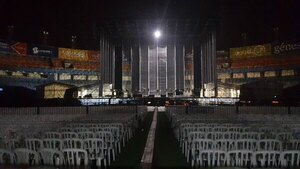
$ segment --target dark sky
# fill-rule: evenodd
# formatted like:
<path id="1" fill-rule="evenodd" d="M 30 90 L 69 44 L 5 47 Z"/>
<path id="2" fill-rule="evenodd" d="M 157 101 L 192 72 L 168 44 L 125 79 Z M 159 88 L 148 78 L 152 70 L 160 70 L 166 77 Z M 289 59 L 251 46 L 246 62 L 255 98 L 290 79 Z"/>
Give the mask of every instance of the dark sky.
<path id="1" fill-rule="evenodd" d="M 200 19 L 204 22 L 208 19 L 214 19 L 217 24 L 217 43 L 219 49 L 227 49 L 230 47 L 241 46 L 241 33 L 247 33 L 247 40 L 248 44 L 253 44 L 271 42 L 273 39 L 273 27 L 279 27 L 280 37 L 281 40 L 287 40 L 300 39 L 300 15 L 299 9 L 300 5 L 299 0 L 240 0 L 236 1 L 230 0 L 172 0 L 167 1 L 159 0 L 69 0 L 26 0 L 22 1 L 18 0 L 0 0 L 0 38 L 5 39 L 7 35 L 7 25 L 15 25 L 15 30 L 14 39 L 18 41 L 22 41 L 34 43 L 41 43 L 41 34 L 42 30 L 47 30 L 50 34 L 49 45 L 68 47 L 70 43 L 70 36 L 76 34 L 78 38 L 78 48 L 92 49 L 97 47 L 97 29 L 96 25 L 103 20 L 118 19 L 155 19 L 159 18 Z"/>

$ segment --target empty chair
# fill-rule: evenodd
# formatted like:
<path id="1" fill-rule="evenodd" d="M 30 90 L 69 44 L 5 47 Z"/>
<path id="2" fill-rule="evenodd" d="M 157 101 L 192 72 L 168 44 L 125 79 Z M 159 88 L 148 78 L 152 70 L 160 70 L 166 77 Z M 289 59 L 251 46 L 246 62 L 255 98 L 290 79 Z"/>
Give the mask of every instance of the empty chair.
<path id="1" fill-rule="evenodd" d="M 61 151 L 58 151 L 54 149 L 49 148 L 46 148 L 42 149 L 38 152 L 41 154 L 41 158 L 44 165 L 60 166 L 63 165 L 64 159 L 63 155 Z"/>
<path id="2" fill-rule="evenodd" d="M 183 144 L 185 144 L 182 147 L 182 151 L 187 157 L 188 150 L 190 149 L 191 143 L 193 140 L 200 139 L 206 139 L 206 133 L 204 132 L 190 132 L 188 135 L 187 141 L 186 139 Z"/>
<path id="3" fill-rule="evenodd" d="M 199 156 L 195 159 L 196 165 L 199 165 L 201 167 L 218 167 L 225 166 L 226 162 L 226 153 L 225 151 L 217 150 L 202 150 L 201 152 L 200 150 Z M 194 166 L 193 164 L 192 162 L 192 166 Z"/>
<path id="4" fill-rule="evenodd" d="M 83 141 L 82 139 L 74 138 L 71 138 L 67 139 L 63 139 L 63 149 L 82 149 L 83 147 Z"/>
<path id="5" fill-rule="evenodd" d="M 87 151 L 83 149 L 64 149 L 63 151 L 62 149 L 64 160 L 64 164 L 66 165 L 75 166 L 88 165 L 88 158 Z"/>
<path id="6" fill-rule="evenodd" d="M 111 156 L 112 156 L 114 162 L 115 160 L 115 150 L 117 145 L 116 144 L 115 139 L 112 134 L 111 132 L 107 131 L 102 131 L 100 132 L 96 132 L 95 134 L 95 138 L 98 138 L 102 140 L 106 143 L 107 147 L 108 155 L 108 162 L 110 166 Z"/>
<path id="7" fill-rule="evenodd" d="M 235 140 L 229 139 L 221 139 L 219 140 L 215 140 L 215 149 L 218 150 L 226 151 L 235 150 L 236 148 L 236 144 Z"/>
<path id="8" fill-rule="evenodd" d="M 103 161 L 105 168 L 106 166 L 106 159 L 107 153 L 106 155 L 107 147 L 104 141 L 100 139 L 96 138 L 88 138 L 90 139 L 85 139 L 83 140 L 84 148 L 87 152 L 88 154 L 88 158 L 92 160 L 96 159 L 96 164 L 101 167 L 101 162 Z"/>
<path id="9" fill-rule="evenodd" d="M 32 150 L 37 151 L 42 148 L 43 148 L 43 143 L 41 139 L 37 139 L 33 138 L 31 139 L 25 139 L 25 142 L 26 148 Z"/>
<path id="10" fill-rule="evenodd" d="M 274 139 L 262 139 L 264 140 L 259 140 L 258 143 L 258 150 L 264 150 L 277 151 L 281 151 L 282 149 L 282 142 L 278 140 Z"/>
<path id="11" fill-rule="evenodd" d="M 283 151 L 281 154 L 281 165 L 284 167 L 293 167 L 298 166 L 299 168 L 300 160 L 300 152 L 299 150 L 295 150 L 293 151 Z"/>
<path id="12" fill-rule="evenodd" d="M 206 139 L 218 140 L 219 139 L 224 139 L 224 132 L 207 132 L 205 138 L 206 136 Z"/>
<path id="13" fill-rule="evenodd" d="M 300 140 L 292 139 L 294 140 L 290 140 L 288 141 L 283 143 L 283 148 L 282 146 L 283 150 L 300 150 Z"/>
<path id="14" fill-rule="evenodd" d="M 257 140 L 253 139 L 240 139 L 236 140 L 236 149 L 239 150 L 245 150 L 256 151 L 258 148 L 258 144 Z"/>
<path id="15" fill-rule="evenodd" d="M 121 150 L 121 146 L 120 142 L 121 140 L 119 130 L 117 127 L 108 127 L 103 129 L 105 130 L 103 131 L 111 132 L 114 138 L 115 138 L 114 142 L 115 141 L 116 148 L 120 154 Z"/>
<path id="16" fill-rule="evenodd" d="M 85 131 L 83 132 L 78 132 L 77 135 L 78 133 L 78 138 L 83 139 L 92 138 L 96 137 L 94 136 L 94 132 L 89 131 Z"/>
<path id="17" fill-rule="evenodd" d="M 240 139 L 256 139 L 256 140 L 260 139 L 260 135 L 264 133 L 261 132 L 242 132 L 240 135 Z"/>
<path id="18" fill-rule="evenodd" d="M 9 150 L 13 150 L 17 148 L 20 148 L 20 145 L 18 140 L 16 139 L 7 139 L 9 140 L 4 140 L 5 148 Z"/>
<path id="19" fill-rule="evenodd" d="M 188 149 L 187 160 L 189 163 L 189 157 L 191 153 L 192 163 L 193 163 L 197 155 L 200 151 L 205 150 L 213 150 L 215 147 L 214 141 L 210 139 L 195 139 L 197 140 L 193 140 L 191 144 L 191 148 L 189 151 Z"/>
<path id="20" fill-rule="evenodd" d="M 61 139 L 51 138 L 53 139 L 43 139 L 43 147 L 47 149 L 52 149 L 60 151 L 63 149 L 63 143 Z"/>
<path id="21" fill-rule="evenodd" d="M 253 151 L 249 150 L 234 150 L 232 151 L 228 151 L 227 154 L 227 166 L 234 167 L 247 167 L 251 166 L 251 162 L 253 158 Z"/>
<path id="22" fill-rule="evenodd" d="M 74 132 L 63 132 L 61 133 L 62 139 L 73 138 L 78 138 L 78 134 Z"/>
<path id="23" fill-rule="evenodd" d="M 281 141 L 288 141 L 293 139 L 293 135 L 292 132 L 280 132 L 276 134 L 276 139 L 280 140 Z"/>
<path id="24" fill-rule="evenodd" d="M 27 165 L 38 165 L 40 160 L 40 158 L 39 154 L 35 151 L 29 149 L 21 148 L 17 148 L 19 149 L 15 149 L 14 152 L 16 155 L 16 160 L 18 165 L 24 164 Z"/>
<path id="25" fill-rule="evenodd" d="M 0 150 L 0 164 L 14 164 L 16 163 L 16 159 L 15 155 L 12 151 L 1 149 Z"/>
<path id="26" fill-rule="evenodd" d="M 273 151 L 269 150 L 267 151 L 258 151 L 254 152 L 253 159 L 252 161 L 253 167 L 279 167 L 281 162 L 281 155 L 280 151 Z"/>

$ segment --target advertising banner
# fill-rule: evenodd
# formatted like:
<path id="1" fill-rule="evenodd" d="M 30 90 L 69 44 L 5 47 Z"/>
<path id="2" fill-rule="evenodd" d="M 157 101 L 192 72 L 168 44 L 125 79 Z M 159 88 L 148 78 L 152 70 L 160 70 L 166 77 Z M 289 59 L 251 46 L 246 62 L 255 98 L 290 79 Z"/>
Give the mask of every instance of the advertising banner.
<path id="1" fill-rule="evenodd" d="M 23 56 L 27 55 L 27 45 L 26 43 L 18 42 L 7 42 L 3 40 L 0 40 L 0 53 L 9 54 L 14 54 Z"/>
<path id="2" fill-rule="evenodd" d="M 230 48 L 230 58 L 233 59 L 243 59 L 254 58 L 267 56 L 271 56 L 271 44 L 263 44 L 261 45 L 249 46 L 237 48 Z"/>
<path id="3" fill-rule="evenodd" d="M 100 62 L 101 56 L 100 57 L 100 52 L 98 51 L 93 51 L 89 50 L 88 53 L 88 57 L 89 61 Z"/>
<path id="4" fill-rule="evenodd" d="M 285 42 L 274 44 L 272 46 L 272 54 L 277 55 L 291 55 L 300 54 L 300 43 L 299 41 L 296 41 L 292 42 Z"/>
<path id="5" fill-rule="evenodd" d="M 61 59 L 70 60 L 87 61 L 88 59 L 88 51 L 86 50 L 82 50 L 66 48 L 58 48 L 59 58 Z"/>
<path id="6" fill-rule="evenodd" d="M 28 49 L 27 47 L 28 53 L 28 55 L 35 56 L 40 56 L 53 58 L 57 58 L 58 56 L 58 49 L 57 47 L 45 46 L 30 44 L 28 44 Z"/>

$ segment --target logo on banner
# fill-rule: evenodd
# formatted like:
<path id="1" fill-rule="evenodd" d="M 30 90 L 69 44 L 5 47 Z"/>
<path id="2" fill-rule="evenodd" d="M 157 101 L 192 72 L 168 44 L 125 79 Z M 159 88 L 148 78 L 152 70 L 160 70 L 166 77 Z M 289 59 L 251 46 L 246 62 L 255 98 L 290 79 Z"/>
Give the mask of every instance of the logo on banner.
<path id="1" fill-rule="evenodd" d="M 39 52 L 39 51 L 38 47 L 34 47 L 33 49 L 32 47 L 33 53 L 34 54 L 38 54 Z"/>

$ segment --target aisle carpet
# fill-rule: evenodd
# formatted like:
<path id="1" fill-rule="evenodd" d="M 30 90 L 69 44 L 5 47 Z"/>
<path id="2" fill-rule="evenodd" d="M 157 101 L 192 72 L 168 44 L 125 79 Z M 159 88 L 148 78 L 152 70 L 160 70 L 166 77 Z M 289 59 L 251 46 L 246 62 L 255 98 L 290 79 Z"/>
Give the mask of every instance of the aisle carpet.
<path id="1" fill-rule="evenodd" d="M 139 129 L 136 131 L 131 139 L 122 150 L 121 154 L 117 157 L 115 162 L 113 162 L 109 169 L 138 169 L 140 166 L 140 161 L 142 157 L 147 138 L 149 130 L 152 120 L 153 116 L 153 112 L 147 114 L 144 120 L 141 124 Z"/>
<path id="2" fill-rule="evenodd" d="M 184 156 L 181 152 L 179 145 L 172 131 L 170 122 L 169 121 L 165 112 L 158 112 L 158 121 L 157 125 L 155 142 L 154 159 L 153 167 L 151 168 L 176 168 L 180 169 L 189 168 L 189 166 Z"/>

